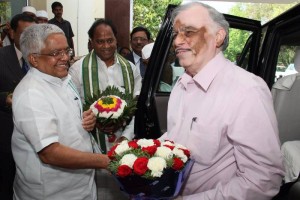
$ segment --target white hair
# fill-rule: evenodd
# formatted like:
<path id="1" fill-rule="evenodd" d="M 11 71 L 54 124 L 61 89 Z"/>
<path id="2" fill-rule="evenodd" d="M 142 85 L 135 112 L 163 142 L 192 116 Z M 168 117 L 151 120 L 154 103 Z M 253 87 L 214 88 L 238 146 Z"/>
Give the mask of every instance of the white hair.
<path id="1" fill-rule="evenodd" d="M 63 34 L 64 36 L 64 32 L 57 26 L 52 24 L 33 24 L 25 29 L 20 38 L 20 48 L 24 58 L 27 62 L 28 64 L 28 56 L 33 53 L 40 53 L 41 51 L 45 46 L 45 41 L 48 37 L 49 35 L 54 34 Z"/>
<path id="2" fill-rule="evenodd" d="M 176 16 L 181 12 L 190 8 L 194 6 L 201 6 L 207 9 L 208 13 L 210 17 L 216 25 L 224 29 L 226 33 L 222 46 L 222 50 L 224 51 L 228 46 L 229 40 L 229 24 L 226 20 L 223 15 L 214 8 L 206 4 L 199 2 L 191 2 L 189 3 L 183 4 L 179 6 L 172 12 L 172 16 L 171 19 L 173 23 Z"/>

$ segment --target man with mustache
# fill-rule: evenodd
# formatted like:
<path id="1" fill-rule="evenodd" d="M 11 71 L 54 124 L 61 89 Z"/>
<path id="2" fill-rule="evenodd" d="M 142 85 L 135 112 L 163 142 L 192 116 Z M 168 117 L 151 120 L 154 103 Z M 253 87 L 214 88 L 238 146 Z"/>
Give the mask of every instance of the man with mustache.
<path id="1" fill-rule="evenodd" d="M 144 78 L 146 67 L 143 63 L 142 60 L 142 51 L 143 47 L 149 43 L 151 38 L 151 35 L 148 29 L 144 27 L 140 26 L 138 26 L 133 29 L 130 35 L 131 39 L 130 42 L 132 50 L 132 51 L 126 58 L 137 66 L 140 71 L 142 78 Z"/>
<path id="2" fill-rule="evenodd" d="M 50 19 L 48 22 L 48 23 L 57 25 L 59 27 L 63 30 L 67 39 L 69 47 L 73 49 L 74 52 L 74 44 L 73 39 L 74 35 L 71 24 L 70 22 L 64 19 L 63 20 L 62 14 L 63 16 L 63 5 L 59 2 L 54 2 L 51 5 L 53 15 L 54 13 L 54 18 Z"/>
<path id="3" fill-rule="evenodd" d="M 276 118 L 274 112 L 271 94 L 268 87 L 262 79 L 237 66 L 225 58 L 223 52 L 228 44 L 228 33 L 229 25 L 224 16 L 210 6 L 196 2 L 181 5 L 173 11 L 172 21 L 173 25 L 173 43 L 177 57 L 181 66 L 185 68 L 185 72 L 178 80 L 171 93 L 168 105 L 168 131 L 161 137 L 180 143 L 190 149 L 192 157 L 195 161 L 194 165 L 181 194 L 177 199 L 200 200 L 241 199 L 245 200 L 264 199 L 270 199 L 278 193 L 284 173 Z"/>
<path id="4" fill-rule="evenodd" d="M 133 95 L 135 97 L 140 94 L 141 84 L 141 77 L 136 66 L 117 53 L 117 42 L 116 38 L 117 30 L 111 21 L 106 19 L 100 19 L 95 21 L 88 32 L 92 48 L 91 52 L 89 54 L 73 64 L 69 71 L 76 86 L 83 102 L 90 96 L 93 96 L 92 91 L 97 91 L 99 90 L 104 91 L 109 86 L 115 86 L 122 92 Z M 124 127 L 117 126 L 103 127 L 97 127 L 100 134 L 100 142 L 102 151 L 105 152 L 117 142 L 120 142 L 125 139 L 132 140 L 134 136 L 134 118 Z M 99 181 L 98 189 L 101 190 L 99 199 L 120 199 L 125 196 L 121 194 L 118 187 L 111 187 L 115 185 L 113 178 L 105 173 L 99 173 L 99 176 L 103 176 Z M 86 88 L 92 88 L 89 90 Z"/>

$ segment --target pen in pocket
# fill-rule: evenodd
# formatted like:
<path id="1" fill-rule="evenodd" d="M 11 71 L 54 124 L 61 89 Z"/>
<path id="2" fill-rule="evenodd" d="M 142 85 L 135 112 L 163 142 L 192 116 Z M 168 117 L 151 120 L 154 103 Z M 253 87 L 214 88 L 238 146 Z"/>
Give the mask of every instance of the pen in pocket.
<path id="1" fill-rule="evenodd" d="M 191 130 L 194 122 L 196 122 L 197 118 L 198 117 L 193 117 L 191 122 L 190 129 Z"/>

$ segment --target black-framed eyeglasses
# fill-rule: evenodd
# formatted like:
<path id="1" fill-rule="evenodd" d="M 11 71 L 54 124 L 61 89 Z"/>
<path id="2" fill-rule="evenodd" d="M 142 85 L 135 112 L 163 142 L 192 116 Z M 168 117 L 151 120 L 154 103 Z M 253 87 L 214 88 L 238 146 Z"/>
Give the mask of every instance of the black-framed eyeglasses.
<path id="1" fill-rule="evenodd" d="M 72 48 L 66 48 L 68 49 L 54 51 L 48 54 L 38 53 L 32 53 L 35 54 L 45 56 L 50 56 L 55 58 L 56 59 L 60 59 L 65 55 L 69 56 L 67 57 L 72 57 L 74 53 Z"/>
<path id="2" fill-rule="evenodd" d="M 146 42 L 149 40 L 147 38 L 141 37 L 136 37 L 132 38 L 132 41 L 137 42 L 140 40 L 142 42 Z"/>

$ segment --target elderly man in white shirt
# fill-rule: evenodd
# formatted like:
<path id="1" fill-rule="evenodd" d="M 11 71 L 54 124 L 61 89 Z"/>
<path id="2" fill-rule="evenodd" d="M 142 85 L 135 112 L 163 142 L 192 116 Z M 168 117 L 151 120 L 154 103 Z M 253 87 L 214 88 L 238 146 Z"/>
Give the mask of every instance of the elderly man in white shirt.
<path id="1" fill-rule="evenodd" d="M 95 168 L 107 168 L 110 159 L 104 154 L 94 153 L 92 137 L 88 132 L 93 129 L 96 121 L 95 117 L 91 110 L 83 112 L 79 95 L 68 74 L 68 61 L 70 58 L 70 52 L 65 35 L 61 29 L 54 25 L 48 24 L 37 24 L 29 27 L 22 33 L 20 41 L 22 54 L 31 66 L 31 68 L 14 91 L 13 100 L 14 131 L 12 138 L 12 150 L 16 165 L 17 170 L 14 185 L 14 199 L 17 200 L 79 199 L 86 200 L 97 200 L 95 180 L 94 180 Z"/>

